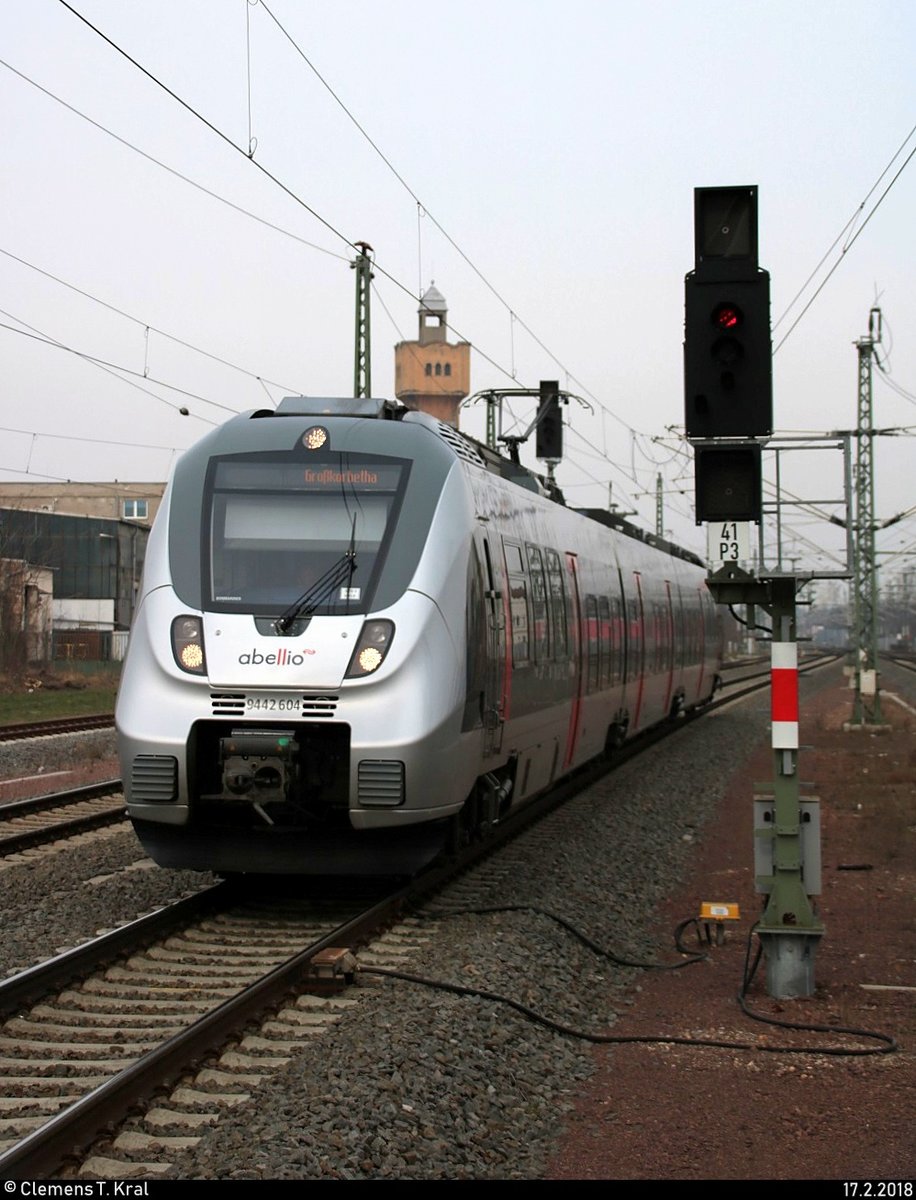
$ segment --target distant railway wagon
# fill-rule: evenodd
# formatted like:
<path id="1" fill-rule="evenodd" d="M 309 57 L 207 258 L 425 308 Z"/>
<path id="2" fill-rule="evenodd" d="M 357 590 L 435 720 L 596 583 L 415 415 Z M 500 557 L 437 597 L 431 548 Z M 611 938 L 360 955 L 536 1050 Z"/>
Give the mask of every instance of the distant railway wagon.
<path id="1" fill-rule="evenodd" d="M 177 464 L 152 532 L 116 713 L 128 809 L 142 843 L 159 864 L 229 873 L 384 873 L 413 870 L 450 841 L 473 837 L 569 772 L 644 729 L 709 700 L 718 682 L 722 641 L 700 560 L 601 511 L 572 511 L 543 479 L 431 417 L 387 402 L 290 398 L 276 409 L 238 416 L 197 443 Z"/>

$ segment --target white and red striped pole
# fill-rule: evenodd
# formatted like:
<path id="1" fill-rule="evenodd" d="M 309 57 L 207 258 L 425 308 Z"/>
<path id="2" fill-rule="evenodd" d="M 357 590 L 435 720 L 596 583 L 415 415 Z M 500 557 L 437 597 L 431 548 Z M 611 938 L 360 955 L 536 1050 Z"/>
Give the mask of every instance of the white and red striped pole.
<path id="1" fill-rule="evenodd" d="M 771 645 L 771 702 L 772 746 L 774 750 L 797 750 L 799 746 L 798 656 L 796 642 L 788 641 L 782 642 L 774 640 Z"/>
<path id="2" fill-rule="evenodd" d="M 799 700 L 798 647 L 795 638 L 795 577 L 770 580 L 770 611 L 773 633 L 771 648 L 771 736 L 774 764 L 772 821 L 769 834 L 772 839 L 772 876 L 762 880 L 768 891 L 765 909 L 757 928 L 767 961 L 768 994 L 778 997 L 808 996 L 815 992 L 814 958 L 823 927 L 813 908 L 804 876 L 801 798 L 798 771 L 799 733 Z"/>

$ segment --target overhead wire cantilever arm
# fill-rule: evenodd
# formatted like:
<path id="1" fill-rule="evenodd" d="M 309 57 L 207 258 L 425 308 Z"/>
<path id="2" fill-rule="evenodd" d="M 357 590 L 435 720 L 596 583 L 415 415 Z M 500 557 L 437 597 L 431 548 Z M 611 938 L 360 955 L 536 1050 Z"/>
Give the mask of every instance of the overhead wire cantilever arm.
<path id="1" fill-rule="evenodd" d="M 526 388 L 489 388 L 473 394 L 462 401 L 462 408 L 483 400 L 487 403 L 487 422 L 486 445 L 495 450 L 499 442 L 503 442 L 510 446 L 510 454 L 517 453 L 518 445 L 525 442 L 538 425 L 541 415 L 540 410 L 523 435 L 510 438 L 502 434 L 502 402 L 504 398 L 515 397 L 540 398 L 540 389 Z M 593 405 L 581 396 L 560 388 L 557 394 L 560 400 L 576 400 L 579 405 L 591 413 L 595 413 Z M 499 416 L 498 425 L 493 412 L 498 409 Z"/>

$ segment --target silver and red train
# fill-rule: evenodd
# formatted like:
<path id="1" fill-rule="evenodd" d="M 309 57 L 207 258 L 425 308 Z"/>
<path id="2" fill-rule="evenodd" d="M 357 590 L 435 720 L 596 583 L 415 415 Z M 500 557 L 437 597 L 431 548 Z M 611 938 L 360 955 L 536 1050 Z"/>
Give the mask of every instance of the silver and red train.
<path id="1" fill-rule="evenodd" d="M 129 813 L 146 851 L 161 865 L 238 873 L 387 873 L 413 870 L 448 841 L 473 836 L 580 765 L 647 728 L 708 700 L 718 685 L 722 639 L 699 559 L 600 511 L 573 511 L 535 475 L 427 415 L 382 401 L 290 399 L 275 410 L 240 415 L 204 438 L 177 465 L 153 529 L 115 716 Z"/>

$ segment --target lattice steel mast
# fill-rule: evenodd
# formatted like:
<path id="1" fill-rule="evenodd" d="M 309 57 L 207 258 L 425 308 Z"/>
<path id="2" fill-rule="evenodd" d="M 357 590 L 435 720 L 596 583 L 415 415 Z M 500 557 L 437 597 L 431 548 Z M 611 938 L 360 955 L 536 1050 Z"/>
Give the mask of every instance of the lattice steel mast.
<path id="1" fill-rule="evenodd" d="M 359 242 L 355 244 L 360 253 L 350 265 L 356 272 L 355 366 L 354 371 L 354 397 L 371 397 L 371 343 L 370 320 L 370 285 L 373 277 L 369 255 L 373 251 L 369 243 Z"/>
<path id="2" fill-rule="evenodd" d="M 855 657 L 853 725 L 877 724 L 882 721 L 877 669 L 877 610 L 878 590 L 875 531 L 874 427 L 872 393 L 872 364 L 876 346 L 880 344 L 882 335 L 880 307 L 870 309 L 868 335 L 855 342 L 858 354 L 858 394 L 855 537 L 853 650 Z"/>

